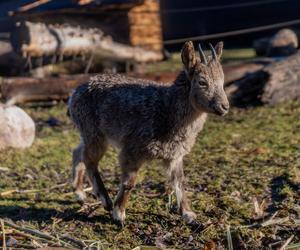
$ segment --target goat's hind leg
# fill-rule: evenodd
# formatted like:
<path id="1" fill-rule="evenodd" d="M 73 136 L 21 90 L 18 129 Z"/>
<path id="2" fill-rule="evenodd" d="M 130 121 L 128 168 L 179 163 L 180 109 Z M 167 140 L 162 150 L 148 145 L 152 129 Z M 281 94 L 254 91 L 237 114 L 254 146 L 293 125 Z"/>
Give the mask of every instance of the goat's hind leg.
<path id="1" fill-rule="evenodd" d="M 112 202 L 102 180 L 102 179 L 98 170 L 98 163 L 104 154 L 107 148 L 107 143 L 105 139 L 106 138 L 102 138 L 101 142 L 97 141 L 92 141 L 87 144 L 85 144 L 83 152 L 83 161 L 86 167 L 86 170 L 90 181 L 93 187 L 93 193 L 96 197 L 97 199 L 101 200 L 102 203 L 104 207 L 107 211 L 111 211 L 112 209 Z"/>
<path id="2" fill-rule="evenodd" d="M 78 146 L 78 147 L 73 150 L 72 169 L 72 184 L 73 188 L 78 200 L 83 203 L 86 199 L 86 195 L 83 189 L 85 174 L 86 168 L 84 163 L 83 162 L 83 143 L 81 142 Z"/>
<path id="3" fill-rule="evenodd" d="M 114 203 L 113 216 L 113 218 L 115 221 L 123 226 L 124 225 L 125 217 L 125 210 L 127 201 L 132 190 L 135 186 L 136 182 L 137 171 L 141 165 L 142 164 L 137 161 L 130 159 L 129 159 L 127 155 L 123 153 L 121 153 L 119 157 L 122 172 L 121 177 L 121 184 L 116 199 Z"/>

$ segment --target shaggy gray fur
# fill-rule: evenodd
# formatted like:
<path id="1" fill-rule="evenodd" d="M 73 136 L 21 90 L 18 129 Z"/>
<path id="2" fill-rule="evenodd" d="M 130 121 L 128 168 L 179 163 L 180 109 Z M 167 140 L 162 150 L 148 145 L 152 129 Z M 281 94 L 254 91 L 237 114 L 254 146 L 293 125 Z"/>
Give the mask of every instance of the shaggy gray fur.
<path id="1" fill-rule="evenodd" d="M 223 88 L 224 78 L 222 67 L 219 61 L 222 53 L 223 43 L 218 43 L 215 49 L 211 47 L 213 57 L 208 60 L 201 55 L 202 61 L 196 57 L 192 42 L 187 42 L 184 46 L 182 52 L 182 60 L 185 68 L 172 84 L 163 84 L 146 80 L 130 78 L 116 74 L 101 74 L 94 77 L 87 83 L 82 85 L 75 90 L 69 102 L 69 109 L 70 115 L 80 132 L 82 140 L 81 144 L 73 152 L 73 184 L 77 194 L 83 200 L 85 196 L 82 189 L 85 168 L 93 185 L 93 192 L 103 203 L 104 207 L 108 210 L 112 210 L 112 204 L 98 171 L 97 166 L 109 143 L 120 150 L 119 158 L 122 171 L 121 187 L 114 205 L 113 218 L 123 224 L 125 217 L 125 205 L 131 189 L 134 187 L 136 175 L 143 162 L 153 159 L 162 159 L 165 164 L 169 166 L 169 177 L 176 193 L 179 211 L 190 223 L 196 216 L 189 207 L 184 191 L 184 177 L 182 165 L 182 159 L 191 149 L 195 142 L 197 135 L 205 123 L 207 112 L 211 112 L 220 115 L 226 114 L 229 108 L 228 101 Z"/>
<path id="2" fill-rule="evenodd" d="M 189 101 L 189 86 L 184 73 L 181 73 L 173 85 L 169 85 L 161 84 L 145 80 L 129 78 L 120 75 L 104 74 L 98 75 L 92 78 L 90 82 L 79 87 L 74 93 L 70 102 L 70 114 L 72 119 L 81 133 L 84 143 L 89 143 L 89 140 L 98 137 L 102 138 L 103 135 L 115 146 L 133 156 L 146 158 L 157 158 L 169 160 L 178 157 L 178 151 L 182 154 L 183 152 L 188 153 L 202 125 L 200 121 L 204 122 L 207 113 L 201 114 L 199 118 Z"/>

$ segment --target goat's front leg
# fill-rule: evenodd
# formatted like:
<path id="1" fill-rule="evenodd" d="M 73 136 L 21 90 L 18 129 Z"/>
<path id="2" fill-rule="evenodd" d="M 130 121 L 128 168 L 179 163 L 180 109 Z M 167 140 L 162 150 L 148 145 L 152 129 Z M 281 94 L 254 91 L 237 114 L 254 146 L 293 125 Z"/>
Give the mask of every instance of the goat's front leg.
<path id="1" fill-rule="evenodd" d="M 93 188 L 93 193 L 97 199 L 101 200 L 102 204 L 107 211 L 111 211 L 112 209 L 112 202 L 106 189 L 103 182 L 99 172 L 98 169 L 98 163 L 100 156 L 100 155 L 95 153 L 98 151 L 94 151 L 90 148 L 86 147 L 83 154 L 84 154 L 84 162 L 86 166 L 87 173 L 92 184 Z"/>
<path id="2" fill-rule="evenodd" d="M 184 220 L 189 223 L 193 222 L 196 218 L 197 217 L 195 213 L 190 208 L 188 200 L 185 193 L 184 186 L 184 178 L 183 163 L 182 158 L 178 158 L 180 159 L 176 159 L 169 162 L 169 178 L 172 186 L 175 192 L 176 196 L 178 209 Z"/>

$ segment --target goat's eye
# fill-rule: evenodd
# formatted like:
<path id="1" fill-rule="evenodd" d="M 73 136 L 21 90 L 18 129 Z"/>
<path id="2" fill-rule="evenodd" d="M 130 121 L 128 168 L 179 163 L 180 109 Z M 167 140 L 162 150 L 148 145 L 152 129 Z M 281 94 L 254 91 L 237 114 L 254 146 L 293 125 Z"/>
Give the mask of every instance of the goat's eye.
<path id="1" fill-rule="evenodd" d="M 203 80 L 200 80 L 199 83 L 200 86 L 203 87 L 207 87 L 208 85 L 207 81 Z"/>

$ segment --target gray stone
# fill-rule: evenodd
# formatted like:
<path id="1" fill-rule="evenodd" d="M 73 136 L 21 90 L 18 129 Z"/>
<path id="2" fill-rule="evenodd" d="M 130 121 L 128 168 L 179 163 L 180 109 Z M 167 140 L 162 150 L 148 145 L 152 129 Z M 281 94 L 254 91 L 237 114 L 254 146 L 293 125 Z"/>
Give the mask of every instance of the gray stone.
<path id="1" fill-rule="evenodd" d="M 31 146 L 34 140 L 35 136 L 35 123 L 27 113 L 20 108 L 15 106 L 6 106 L 0 103 L 0 150 L 8 148 L 26 148 Z"/>

